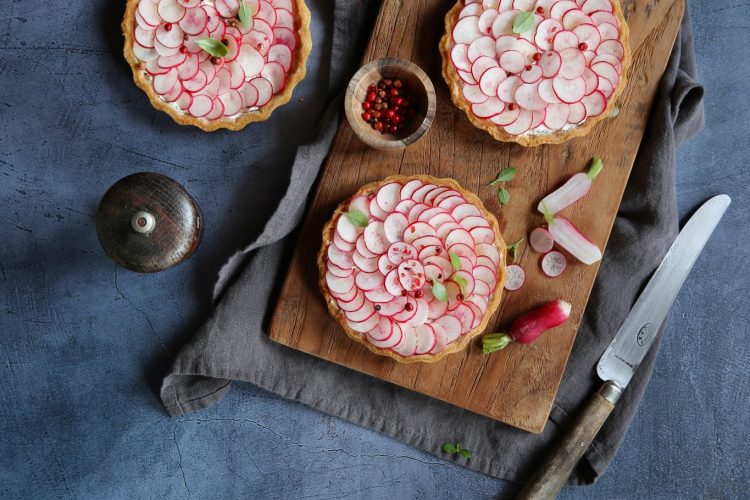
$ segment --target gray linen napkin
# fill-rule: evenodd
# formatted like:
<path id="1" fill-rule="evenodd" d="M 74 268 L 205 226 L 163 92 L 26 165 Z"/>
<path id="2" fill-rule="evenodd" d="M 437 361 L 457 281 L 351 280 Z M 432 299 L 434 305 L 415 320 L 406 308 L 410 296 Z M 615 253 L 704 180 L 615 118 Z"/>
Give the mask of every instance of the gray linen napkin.
<path id="1" fill-rule="evenodd" d="M 233 380 L 248 381 L 269 391 L 386 434 L 436 455 L 448 435 L 473 450 L 473 458 L 461 464 L 494 477 L 521 481 L 598 384 L 593 367 L 633 303 L 644 282 L 655 269 L 678 230 L 675 196 L 675 148 L 703 127 L 702 87 L 696 83 L 690 23 L 686 15 L 660 88 L 607 249 L 556 400 L 544 433 L 534 435 L 277 344 L 265 332 L 274 292 L 285 271 L 285 254 L 292 242 L 288 236 L 300 220 L 308 194 L 331 143 L 340 106 L 334 102 L 323 119 L 319 139 L 297 151 L 288 191 L 260 237 L 250 246 L 230 259 L 222 270 L 214 291 L 218 300 L 213 315 L 180 352 L 162 385 L 161 398 L 168 412 L 176 416 L 208 407 L 223 398 Z M 570 485 L 594 482 L 612 460 L 629 425 L 651 375 L 657 350 L 651 350 L 621 401 L 570 480 Z M 353 53 L 353 40 L 365 39 L 363 2 L 336 1 L 330 80 L 340 88 L 358 56 Z"/>

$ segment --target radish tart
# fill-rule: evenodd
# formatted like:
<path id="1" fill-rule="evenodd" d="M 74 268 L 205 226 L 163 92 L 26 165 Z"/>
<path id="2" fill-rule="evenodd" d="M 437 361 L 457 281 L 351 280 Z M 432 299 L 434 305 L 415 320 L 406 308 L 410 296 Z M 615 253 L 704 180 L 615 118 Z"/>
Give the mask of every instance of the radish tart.
<path id="1" fill-rule="evenodd" d="M 311 49 L 310 14 L 303 0 L 128 0 L 122 27 L 125 38 L 124 54 L 132 68 L 135 82 L 148 96 L 154 108 L 167 112 L 177 123 L 195 125 L 207 132 L 222 128 L 238 130 L 251 122 L 265 120 L 276 107 L 289 101 L 294 88 L 305 76 L 305 64 Z"/>
<path id="2" fill-rule="evenodd" d="M 630 60 L 628 29 L 618 0 L 461 0 L 445 15 L 446 32 L 440 44 L 443 61 L 443 75 L 450 88 L 453 102 L 466 113 L 472 124 L 488 132 L 497 140 L 515 142 L 524 146 L 534 146 L 547 143 L 556 144 L 587 134 L 594 124 L 610 114 L 617 98 L 623 89 Z"/>
<path id="3" fill-rule="evenodd" d="M 402 363 L 433 362 L 450 353 L 464 349 L 471 339 L 482 332 L 499 304 L 505 280 L 505 262 L 506 248 L 495 217 L 486 210 L 477 196 L 462 189 L 455 181 L 424 176 L 391 176 L 380 182 L 367 184 L 339 206 L 323 230 L 323 244 L 318 256 L 321 289 L 330 312 L 352 339 L 362 343 L 373 352 L 390 357 Z"/>

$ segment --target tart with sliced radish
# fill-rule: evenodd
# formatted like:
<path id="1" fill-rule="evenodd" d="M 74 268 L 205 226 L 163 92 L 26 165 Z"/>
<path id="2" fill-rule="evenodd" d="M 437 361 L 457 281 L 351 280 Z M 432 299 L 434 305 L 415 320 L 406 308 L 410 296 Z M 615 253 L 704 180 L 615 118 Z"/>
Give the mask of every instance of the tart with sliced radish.
<path id="1" fill-rule="evenodd" d="M 323 231 L 323 244 L 318 255 L 320 286 L 330 312 L 349 336 L 377 354 L 388 356 L 402 363 L 433 362 L 450 353 L 464 349 L 470 341 L 484 330 L 490 317 L 498 307 L 507 276 L 505 264 L 506 249 L 495 217 L 486 210 L 477 196 L 461 188 L 455 181 L 424 176 L 392 176 L 380 182 L 368 184 L 339 206 Z M 517 275 L 508 289 L 518 285 Z"/>
<path id="2" fill-rule="evenodd" d="M 515 142 L 525 146 L 560 143 L 585 134 L 600 120 L 610 115 L 624 87 L 631 56 L 628 41 L 628 29 L 618 0 L 594 0 L 584 1 L 562 0 L 460 0 L 446 15 L 446 32 L 439 45 L 443 59 L 443 75 L 449 85 L 453 102 L 466 113 L 472 124 L 488 132 L 497 140 Z"/>
<path id="3" fill-rule="evenodd" d="M 311 49 L 310 14 L 303 0 L 128 0 L 122 27 L 125 38 L 124 54 L 132 69 L 135 83 L 147 94 L 153 106 L 167 113 L 180 124 L 193 125 L 207 131 L 221 129 L 239 130 L 249 123 L 267 119 L 275 108 L 289 101 L 295 86 L 304 78 L 306 61 Z"/>

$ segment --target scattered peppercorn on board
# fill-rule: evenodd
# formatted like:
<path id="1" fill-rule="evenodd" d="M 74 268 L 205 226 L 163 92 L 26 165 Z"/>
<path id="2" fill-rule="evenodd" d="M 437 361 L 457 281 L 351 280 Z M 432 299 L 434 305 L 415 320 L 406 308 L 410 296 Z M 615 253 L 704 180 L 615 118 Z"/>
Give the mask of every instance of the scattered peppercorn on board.
<path id="1" fill-rule="evenodd" d="M 496 215 L 506 242 L 515 242 L 545 222 L 535 208 L 540 199 L 574 174 L 585 170 L 594 155 L 603 159 L 604 168 L 591 192 L 564 213 L 595 243 L 605 249 L 654 99 L 684 12 L 684 0 L 624 0 L 621 4 L 630 28 L 630 44 L 633 55 L 627 86 L 619 102 L 619 116 L 602 121 L 586 136 L 562 144 L 525 148 L 515 144 L 498 142 L 470 124 L 464 113 L 453 105 L 441 73 L 442 62 L 438 48 L 446 13 L 454 4 L 454 0 L 384 0 L 362 63 L 389 56 L 409 59 L 423 68 L 436 86 L 438 104 L 436 120 L 426 135 L 407 149 L 389 153 L 367 148 L 343 119 L 310 203 L 270 324 L 270 337 L 277 342 L 534 433 L 543 432 L 600 264 L 587 266 L 568 256 L 568 268 L 557 278 L 546 277 L 539 266 L 541 256 L 524 243 L 514 261 L 526 270 L 526 283 L 520 291 L 504 292 L 498 312 L 491 318 L 486 333 L 502 331 L 514 318 L 550 300 L 561 299 L 573 305 L 569 321 L 530 345 L 510 345 L 503 351 L 483 356 L 479 339 L 466 349 L 429 364 L 400 364 L 387 357 L 377 355 L 348 338 L 329 313 L 318 286 L 317 253 L 321 245 L 321 230 L 338 204 L 365 184 L 394 174 L 409 175 L 423 174 L 454 178 L 466 189 L 477 193 L 489 211 Z M 496 186 L 487 186 L 506 165 L 518 168 L 517 176 L 505 185 L 511 197 L 506 205 L 499 204 Z"/>

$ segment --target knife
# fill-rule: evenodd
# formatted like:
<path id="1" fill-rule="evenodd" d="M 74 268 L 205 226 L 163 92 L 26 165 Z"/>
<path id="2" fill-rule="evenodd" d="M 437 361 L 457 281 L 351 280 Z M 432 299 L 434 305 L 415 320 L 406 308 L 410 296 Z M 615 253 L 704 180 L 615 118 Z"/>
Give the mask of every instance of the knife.
<path id="1" fill-rule="evenodd" d="M 608 417 L 652 344 L 657 333 L 663 324 L 674 300 L 689 272 L 730 203 L 731 199 L 726 195 L 718 195 L 705 202 L 695 213 L 680 232 L 598 363 L 596 372 L 605 383 L 591 398 L 578 416 L 568 433 L 536 471 L 519 495 L 518 499 L 546 499 L 555 498 Z"/>

